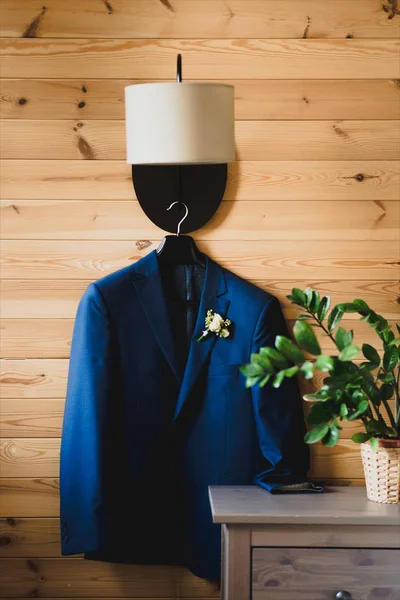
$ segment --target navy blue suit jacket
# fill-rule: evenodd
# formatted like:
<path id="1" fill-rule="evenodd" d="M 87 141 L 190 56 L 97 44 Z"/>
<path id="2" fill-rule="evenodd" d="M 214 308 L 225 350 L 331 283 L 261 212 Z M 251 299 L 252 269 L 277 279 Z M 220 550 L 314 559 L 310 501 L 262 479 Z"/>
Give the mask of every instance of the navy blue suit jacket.
<path id="1" fill-rule="evenodd" d="M 179 360 L 156 252 L 152 252 L 136 263 L 89 285 L 79 305 L 74 329 L 62 439 L 60 477 L 62 553 L 66 555 L 84 552 L 85 558 L 145 564 L 183 564 L 200 577 L 215 579 L 220 577 L 220 528 L 212 523 L 207 486 L 218 484 L 237 485 L 263 481 L 276 482 L 305 477 L 308 467 L 308 451 L 303 441 L 304 423 L 301 401 L 296 382 L 288 379 L 278 390 L 269 385 L 247 389 L 239 367 L 264 345 L 274 345 L 276 334 L 286 334 L 284 319 L 277 299 L 218 265 L 208 257 L 197 320 L 185 368 Z M 211 335 L 199 342 L 208 308 L 232 320 L 232 336 L 224 339 Z"/>

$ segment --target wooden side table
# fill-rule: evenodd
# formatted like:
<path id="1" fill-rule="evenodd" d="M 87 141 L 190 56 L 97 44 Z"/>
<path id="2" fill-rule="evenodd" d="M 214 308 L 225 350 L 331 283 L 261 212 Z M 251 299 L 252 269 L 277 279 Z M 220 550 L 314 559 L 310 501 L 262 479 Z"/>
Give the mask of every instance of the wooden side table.
<path id="1" fill-rule="evenodd" d="M 367 500 L 365 488 L 339 487 L 327 489 L 323 494 L 285 495 L 272 495 L 256 486 L 211 486 L 210 499 L 214 523 L 222 524 L 222 573 L 221 600 L 356 600 L 400 600 L 400 505 L 377 504 Z"/>

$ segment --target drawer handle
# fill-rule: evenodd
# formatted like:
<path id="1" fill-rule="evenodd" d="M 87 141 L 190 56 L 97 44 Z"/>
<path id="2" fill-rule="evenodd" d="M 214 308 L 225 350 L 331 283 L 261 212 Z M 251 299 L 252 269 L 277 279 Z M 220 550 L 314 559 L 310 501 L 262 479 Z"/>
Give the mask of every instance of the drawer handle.
<path id="1" fill-rule="evenodd" d="M 341 591 L 336 594 L 336 600 L 352 600 L 352 597 L 350 593 L 346 591 Z"/>

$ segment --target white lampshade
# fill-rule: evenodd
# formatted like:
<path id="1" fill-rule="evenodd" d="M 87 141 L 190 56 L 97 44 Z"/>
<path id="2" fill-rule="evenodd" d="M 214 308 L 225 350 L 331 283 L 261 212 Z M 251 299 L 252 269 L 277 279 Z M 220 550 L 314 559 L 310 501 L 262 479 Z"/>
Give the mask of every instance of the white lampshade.
<path id="1" fill-rule="evenodd" d="M 229 163 L 235 161 L 234 131 L 234 86 L 211 83 L 173 83 L 154 83 L 132 85 L 125 88 L 127 159 L 128 164 L 184 164 Z"/>

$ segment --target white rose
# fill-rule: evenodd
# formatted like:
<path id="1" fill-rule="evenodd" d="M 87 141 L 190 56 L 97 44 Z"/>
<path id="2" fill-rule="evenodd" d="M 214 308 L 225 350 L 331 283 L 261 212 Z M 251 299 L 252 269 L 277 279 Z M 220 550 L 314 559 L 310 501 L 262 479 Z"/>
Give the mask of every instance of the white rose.
<path id="1" fill-rule="evenodd" d="M 224 323 L 224 319 L 218 313 L 214 314 L 214 315 L 212 320 L 208 327 L 211 332 L 215 332 L 219 331 Z"/>
<path id="2" fill-rule="evenodd" d="M 229 330 L 227 328 L 223 328 L 220 333 L 220 336 L 223 338 L 227 338 L 230 334 Z"/>

